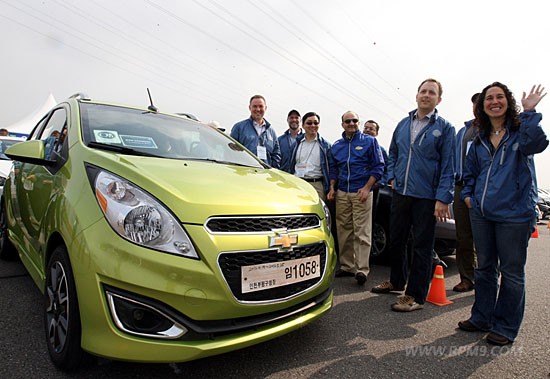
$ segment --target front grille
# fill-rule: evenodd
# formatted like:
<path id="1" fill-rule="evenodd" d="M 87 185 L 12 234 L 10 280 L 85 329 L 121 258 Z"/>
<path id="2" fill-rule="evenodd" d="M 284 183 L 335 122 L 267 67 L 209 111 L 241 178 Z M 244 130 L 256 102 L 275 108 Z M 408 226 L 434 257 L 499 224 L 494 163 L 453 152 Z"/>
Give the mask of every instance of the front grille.
<path id="1" fill-rule="evenodd" d="M 225 253 L 219 254 L 218 263 L 223 275 L 237 301 L 250 302 L 256 302 L 273 301 L 291 297 L 304 291 L 320 282 L 325 271 L 327 256 L 327 249 L 324 242 L 312 244 L 306 245 L 296 247 L 289 251 L 280 251 L 276 249 L 268 250 Z M 320 255 L 321 276 L 305 281 L 288 285 L 254 292 L 242 293 L 241 286 L 241 267 L 265 263 L 269 263 L 286 261 L 315 256 Z"/>
<path id="2" fill-rule="evenodd" d="M 214 217 L 209 219 L 206 223 L 206 228 L 212 233 L 262 233 L 271 232 L 276 229 L 285 229 L 289 231 L 309 229 L 320 227 L 320 218 L 316 215 L 290 215 L 288 216 L 261 216 L 255 217 L 251 216 L 247 217 Z"/>

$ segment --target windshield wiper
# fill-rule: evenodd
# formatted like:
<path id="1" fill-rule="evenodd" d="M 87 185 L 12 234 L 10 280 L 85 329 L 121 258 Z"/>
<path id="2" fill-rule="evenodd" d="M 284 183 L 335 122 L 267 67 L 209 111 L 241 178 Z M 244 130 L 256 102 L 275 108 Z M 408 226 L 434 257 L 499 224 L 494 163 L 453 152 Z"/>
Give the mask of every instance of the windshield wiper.
<path id="1" fill-rule="evenodd" d="M 86 146 L 104 150 L 109 151 L 116 152 L 129 155 L 144 156 L 149 157 L 166 158 L 159 155 L 146 152 L 140 150 L 136 150 L 132 148 L 108 144 L 92 141 L 90 141 Z"/>
<path id="2" fill-rule="evenodd" d="M 255 167 L 250 165 L 235 162 L 231 161 L 220 160 L 209 158 L 201 158 L 187 157 L 183 159 L 185 159 L 197 161 L 205 161 L 214 163 L 221 164 L 235 165 L 245 167 Z"/>

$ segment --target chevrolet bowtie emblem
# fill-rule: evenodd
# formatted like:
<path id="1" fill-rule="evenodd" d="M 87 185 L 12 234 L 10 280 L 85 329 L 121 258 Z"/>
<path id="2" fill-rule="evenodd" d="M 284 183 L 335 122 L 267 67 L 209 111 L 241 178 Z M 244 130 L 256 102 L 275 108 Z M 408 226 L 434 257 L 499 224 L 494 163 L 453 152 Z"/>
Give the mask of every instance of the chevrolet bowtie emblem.
<path id="1" fill-rule="evenodd" d="M 283 248 L 290 248 L 298 243 L 298 235 L 296 234 L 290 235 L 286 233 L 276 233 L 276 235 L 275 236 L 271 236 L 269 242 L 269 247 L 280 246 Z"/>

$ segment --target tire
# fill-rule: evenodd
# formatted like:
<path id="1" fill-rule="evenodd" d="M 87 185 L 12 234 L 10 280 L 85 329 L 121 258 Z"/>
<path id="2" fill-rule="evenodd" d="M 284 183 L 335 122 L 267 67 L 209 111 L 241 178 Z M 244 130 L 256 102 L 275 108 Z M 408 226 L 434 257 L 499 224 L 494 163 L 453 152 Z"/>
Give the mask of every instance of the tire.
<path id="1" fill-rule="evenodd" d="M 44 297 L 44 321 L 47 346 L 50 357 L 54 365 L 62 370 L 70 372 L 78 368 L 88 356 L 81 347 L 81 326 L 78 302 L 72 269 L 66 248 L 59 245 L 53 252 L 49 260 L 46 273 L 46 281 Z"/>
<path id="2" fill-rule="evenodd" d="M 372 231 L 372 243 L 371 256 L 377 257 L 384 253 L 387 248 L 388 239 L 388 235 L 385 229 L 378 223 L 374 223 Z"/>
<path id="3" fill-rule="evenodd" d="M 380 224 L 374 221 L 372 229 L 372 242 L 371 247 L 370 260 L 374 263 L 385 263 L 389 261 L 389 257 L 387 252 L 388 248 L 389 240 L 389 231 Z"/>
<path id="4" fill-rule="evenodd" d="M 9 261 L 16 260 L 18 256 L 17 251 L 13 244 L 11 242 L 8 237 L 8 232 L 7 219 L 4 205 L 2 200 L 0 203 L 0 259 Z"/>

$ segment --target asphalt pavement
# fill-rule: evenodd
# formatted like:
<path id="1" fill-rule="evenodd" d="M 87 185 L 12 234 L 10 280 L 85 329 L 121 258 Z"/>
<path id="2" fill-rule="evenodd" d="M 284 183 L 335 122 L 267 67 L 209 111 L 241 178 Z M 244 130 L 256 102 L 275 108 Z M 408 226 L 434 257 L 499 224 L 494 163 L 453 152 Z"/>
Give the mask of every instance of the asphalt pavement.
<path id="1" fill-rule="evenodd" d="M 98 363 L 70 375 L 57 371 L 49 360 L 44 340 L 40 293 L 19 262 L 0 262 L 0 306 L 3 311 L 0 320 L 0 378 L 271 378 L 408 378 L 412 377 L 433 378 L 550 378 L 550 329 L 548 325 L 550 297 L 549 285 L 550 255 L 550 231 L 545 222 L 538 225 L 539 237 L 530 241 L 527 270 L 526 314 L 516 343 L 503 347 L 495 347 L 484 342 L 485 333 L 466 333 L 456 329 L 457 322 L 468 318 L 475 292 L 453 293 L 452 288 L 459 280 L 454 256 L 445 259 L 449 267 L 444 271 L 446 296 L 453 304 L 439 307 L 428 303 L 424 309 L 410 313 L 397 313 L 389 310 L 397 295 L 377 295 L 370 292 L 370 288 L 389 276 L 389 267 L 373 265 L 365 287 L 359 287 L 353 278 L 336 278 L 335 283 L 335 297 L 333 310 L 321 319 L 295 332 L 265 343 L 241 350 L 192 362 L 167 364 L 148 364 L 121 362 L 100 359 Z"/>

